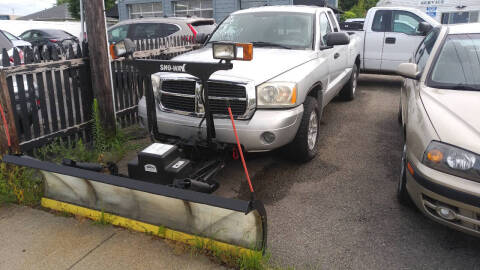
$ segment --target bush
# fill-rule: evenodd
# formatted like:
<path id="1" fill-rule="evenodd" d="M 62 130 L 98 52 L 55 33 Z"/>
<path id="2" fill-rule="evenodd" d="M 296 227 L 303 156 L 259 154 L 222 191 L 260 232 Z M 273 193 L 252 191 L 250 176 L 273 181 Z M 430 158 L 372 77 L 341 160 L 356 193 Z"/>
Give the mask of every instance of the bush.
<path id="1" fill-rule="evenodd" d="M 41 198 L 43 193 L 43 181 L 41 175 L 36 171 L 32 169 L 10 165 L 4 163 L 0 163 L 0 205 L 4 203 L 15 203 L 32 206 L 39 204 Z"/>

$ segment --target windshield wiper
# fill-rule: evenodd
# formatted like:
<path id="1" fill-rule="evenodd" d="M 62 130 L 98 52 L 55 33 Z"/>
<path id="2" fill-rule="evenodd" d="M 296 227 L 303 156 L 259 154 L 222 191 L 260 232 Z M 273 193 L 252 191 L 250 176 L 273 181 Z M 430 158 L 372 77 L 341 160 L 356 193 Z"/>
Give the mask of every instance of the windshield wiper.
<path id="1" fill-rule="evenodd" d="M 480 91 L 480 87 L 477 87 L 469 85 L 461 84 L 456 84 L 458 85 L 454 85 L 447 87 L 453 90 L 467 90 L 476 91 Z"/>
<path id="2" fill-rule="evenodd" d="M 254 46 L 261 47 L 277 47 L 287 49 L 292 49 L 291 47 L 284 45 L 276 43 L 271 42 L 257 41 L 253 41 L 251 42 Z"/>

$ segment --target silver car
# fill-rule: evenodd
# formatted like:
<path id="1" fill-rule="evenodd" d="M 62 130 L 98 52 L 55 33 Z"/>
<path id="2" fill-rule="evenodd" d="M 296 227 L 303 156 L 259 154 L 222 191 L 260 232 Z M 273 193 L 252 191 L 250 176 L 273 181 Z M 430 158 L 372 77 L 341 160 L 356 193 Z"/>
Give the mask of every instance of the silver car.
<path id="1" fill-rule="evenodd" d="M 411 63 L 399 64 L 398 73 L 406 78 L 402 87 L 399 119 L 402 124 L 405 141 L 403 149 L 402 168 L 398 189 L 398 199 L 406 205 L 412 201 L 425 215 L 440 223 L 462 231 L 480 236 L 480 23 L 437 27 L 426 36 L 413 57 Z"/>

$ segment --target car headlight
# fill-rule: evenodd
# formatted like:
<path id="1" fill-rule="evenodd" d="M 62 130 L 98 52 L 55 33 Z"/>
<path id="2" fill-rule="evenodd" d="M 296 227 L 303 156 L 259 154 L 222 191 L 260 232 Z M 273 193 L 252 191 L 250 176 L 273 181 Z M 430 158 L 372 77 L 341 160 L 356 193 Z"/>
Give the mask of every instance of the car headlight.
<path id="1" fill-rule="evenodd" d="M 471 180 L 480 181 L 480 156 L 476 154 L 460 148 L 447 144 L 435 141 L 432 141 L 427 148 L 423 157 L 423 163 L 429 167 L 450 174 Z"/>
<path id="2" fill-rule="evenodd" d="M 297 88 L 296 83 L 290 82 L 267 82 L 257 87 L 257 103 L 258 107 L 262 108 L 267 108 L 290 107 L 296 104 Z"/>

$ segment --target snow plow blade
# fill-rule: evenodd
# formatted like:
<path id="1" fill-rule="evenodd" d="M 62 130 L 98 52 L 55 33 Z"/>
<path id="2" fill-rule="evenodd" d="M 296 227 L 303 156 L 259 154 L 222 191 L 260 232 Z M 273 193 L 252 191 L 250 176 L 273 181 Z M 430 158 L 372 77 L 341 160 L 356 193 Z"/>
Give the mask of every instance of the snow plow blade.
<path id="1" fill-rule="evenodd" d="M 267 229 L 266 214 L 263 203 L 257 200 L 248 201 L 220 197 L 215 195 L 180 189 L 133 179 L 50 163 L 23 156 L 4 155 L 3 162 L 40 170 L 45 179 L 45 191 L 42 203 L 43 207 L 105 221 L 111 224 L 149 233 L 188 244 L 197 246 L 199 241 L 203 241 L 203 246 L 208 249 L 210 245 L 239 254 L 247 252 L 261 252 L 265 250 Z"/>

